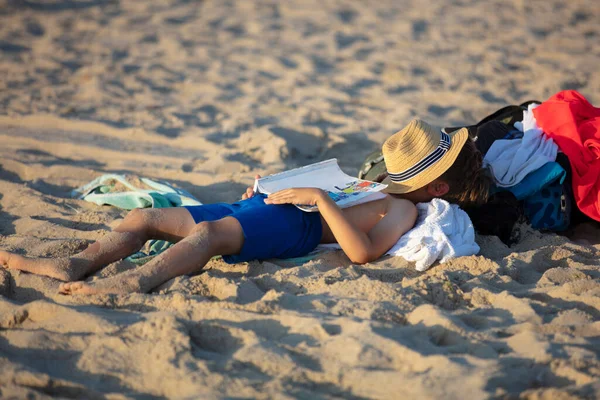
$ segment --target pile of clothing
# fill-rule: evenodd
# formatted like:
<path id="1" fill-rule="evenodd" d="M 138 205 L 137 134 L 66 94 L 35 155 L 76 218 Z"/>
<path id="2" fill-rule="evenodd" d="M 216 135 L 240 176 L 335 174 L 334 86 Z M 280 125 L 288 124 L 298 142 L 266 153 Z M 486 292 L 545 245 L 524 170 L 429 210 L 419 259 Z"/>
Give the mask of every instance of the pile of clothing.
<path id="1" fill-rule="evenodd" d="M 484 165 L 488 166 L 494 178 L 493 199 L 514 197 L 529 222 L 536 229 L 559 232 L 568 228 L 575 213 L 581 213 L 600 222 L 600 183 L 598 179 L 600 171 L 600 108 L 594 108 L 578 91 L 561 91 L 542 104 L 530 104 L 523 114 L 522 121 L 509 125 L 496 121 L 490 121 L 478 127 L 476 144 L 484 156 Z M 482 216 L 470 214 L 477 226 Z"/>
<path id="2" fill-rule="evenodd" d="M 577 91 L 570 90 L 560 92 L 550 98 L 534 111 L 535 118 L 547 137 L 551 138 L 568 159 L 571 165 L 573 194 L 578 208 L 582 213 L 596 221 L 600 221 L 600 109 L 593 106 Z"/>

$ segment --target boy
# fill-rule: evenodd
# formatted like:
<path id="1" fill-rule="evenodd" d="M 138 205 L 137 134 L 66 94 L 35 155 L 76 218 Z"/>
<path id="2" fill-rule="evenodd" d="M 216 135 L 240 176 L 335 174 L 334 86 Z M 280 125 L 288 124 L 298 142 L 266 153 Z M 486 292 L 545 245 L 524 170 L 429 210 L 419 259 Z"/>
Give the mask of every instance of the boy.
<path id="1" fill-rule="evenodd" d="M 487 194 L 487 178 L 481 171 L 482 160 L 466 130 L 462 129 L 448 135 L 433 128 L 423 121 L 413 120 L 409 125 L 388 139 L 382 147 L 388 176 L 384 181 L 388 185 L 385 198 L 341 210 L 321 189 L 299 188 L 284 190 L 268 196 L 256 195 L 232 204 L 221 203 L 208 205 L 161 209 L 133 209 L 116 229 L 71 258 L 51 259 L 32 259 L 0 251 L 0 265 L 67 281 L 58 288 L 62 294 L 84 294 L 146 292 L 177 276 L 199 272 L 214 255 L 222 255 L 226 262 L 235 263 L 257 259 L 298 257 L 309 253 L 320 243 L 337 242 L 352 262 L 362 264 L 378 259 L 397 242 L 402 235 L 413 227 L 417 216 L 415 204 L 440 197 L 463 204 L 483 202 Z M 176 244 L 141 267 L 111 277 L 90 282 L 73 282 L 139 250 L 148 239 L 168 240 Z M 304 213 L 292 204 L 318 205 L 319 213 Z"/>

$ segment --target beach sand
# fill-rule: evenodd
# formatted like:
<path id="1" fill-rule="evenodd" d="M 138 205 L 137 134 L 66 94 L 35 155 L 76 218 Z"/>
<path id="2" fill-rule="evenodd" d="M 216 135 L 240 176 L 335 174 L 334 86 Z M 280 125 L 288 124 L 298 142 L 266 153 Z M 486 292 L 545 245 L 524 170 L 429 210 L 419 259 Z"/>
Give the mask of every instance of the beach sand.
<path id="1" fill-rule="evenodd" d="M 0 0 L 0 249 L 30 256 L 55 257 L 72 255 L 116 225 L 127 212 L 70 198 L 71 190 L 105 173 L 124 173 L 164 180 L 187 190 L 204 203 L 237 200 L 257 173 L 264 175 L 336 156 L 345 171 L 354 175 L 365 155 L 381 146 L 385 138 L 417 116 L 440 127 L 472 123 L 503 106 L 531 99 L 543 100 L 561 89 L 577 89 L 596 105 L 600 105 L 600 7 L 596 1 L 432 1 L 196 1 Z M 149 294 L 72 297 L 57 295 L 57 280 L 0 268 L 0 398 L 8 398 L 344 398 L 553 399 L 600 398 L 600 247 L 592 235 L 589 243 L 537 232 L 522 224 L 520 241 L 509 248 L 494 237 L 478 236 L 480 255 L 458 258 L 422 273 L 400 258 L 386 258 L 363 266 L 354 265 L 340 252 L 332 252 L 298 266 L 278 261 L 232 265 L 213 260 L 202 274 L 174 279 Z M 95 276 L 108 276 L 130 267 L 121 261 Z"/>

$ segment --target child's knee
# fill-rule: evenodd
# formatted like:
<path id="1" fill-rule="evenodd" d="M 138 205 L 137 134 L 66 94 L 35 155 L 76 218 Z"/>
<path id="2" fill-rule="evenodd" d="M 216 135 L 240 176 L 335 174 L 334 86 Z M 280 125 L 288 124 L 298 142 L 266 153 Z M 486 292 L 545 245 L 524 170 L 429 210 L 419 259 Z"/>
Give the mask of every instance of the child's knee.
<path id="1" fill-rule="evenodd" d="M 219 223 L 219 220 L 215 221 L 202 221 L 196 224 L 191 231 L 191 235 L 201 235 L 205 236 L 213 241 L 211 242 L 219 241 L 226 237 L 222 224 Z"/>
<path id="2" fill-rule="evenodd" d="M 209 234 L 212 232 L 214 233 L 215 229 L 214 225 L 212 221 L 202 221 L 198 223 L 197 223 L 191 231 L 192 236 L 193 235 L 200 234 L 205 234 L 203 233 Z"/>
<path id="3" fill-rule="evenodd" d="M 135 208 L 130 211 L 126 216 L 123 223 L 126 224 L 129 230 L 141 231 L 146 232 L 152 224 L 151 225 L 151 221 L 156 218 L 157 209 L 145 209 Z"/>
<path id="4" fill-rule="evenodd" d="M 192 230 L 192 235 L 201 235 L 205 237 L 212 248 L 213 247 L 221 254 L 237 254 L 242 247 L 244 238 L 242 229 L 238 221 L 235 218 L 227 217 L 216 221 L 203 221 L 195 225 L 195 226 Z"/>
<path id="5" fill-rule="evenodd" d="M 143 209 L 136 208 L 131 210 L 130 210 L 125 217 L 124 221 L 125 223 L 138 225 L 143 223 L 145 218 Z"/>

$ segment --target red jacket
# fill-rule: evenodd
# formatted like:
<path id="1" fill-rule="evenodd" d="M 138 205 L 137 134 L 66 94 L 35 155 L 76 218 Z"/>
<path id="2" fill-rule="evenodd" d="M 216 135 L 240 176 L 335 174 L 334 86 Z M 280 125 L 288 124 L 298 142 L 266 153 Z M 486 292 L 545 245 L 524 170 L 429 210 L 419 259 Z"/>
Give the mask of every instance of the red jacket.
<path id="1" fill-rule="evenodd" d="M 559 92 L 533 110 L 538 124 L 545 134 L 552 138 L 562 152 L 566 154 L 571 164 L 573 178 L 572 182 L 574 195 L 577 205 L 582 212 L 595 220 L 600 221 L 600 108 L 593 107 L 579 92 L 572 90 Z"/>

